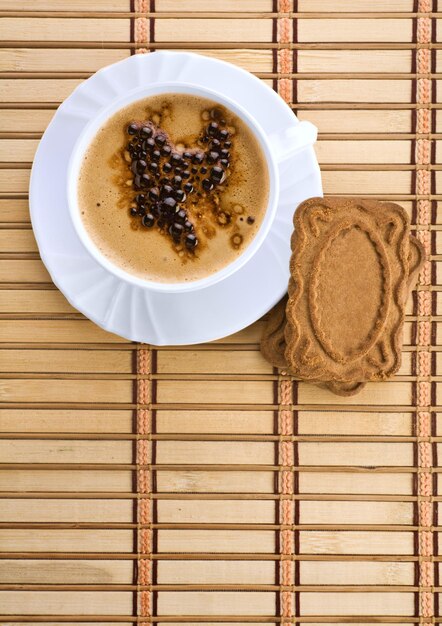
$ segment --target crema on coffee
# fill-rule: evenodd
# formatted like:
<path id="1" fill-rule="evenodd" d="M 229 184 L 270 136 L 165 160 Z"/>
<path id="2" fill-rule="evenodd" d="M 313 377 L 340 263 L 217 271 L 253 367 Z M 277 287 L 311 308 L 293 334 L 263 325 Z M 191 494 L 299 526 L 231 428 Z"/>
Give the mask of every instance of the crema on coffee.
<path id="1" fill-rule="evenodd" d="M 83 223 L 94 244 L 108 260 L 130 273 L 143 279 L 165 283 L 193 281 L 207 277 L 236 260 L 252 241 L 260 227 L 267 208 L 269 192 L 269 176 L 267 162 L 257 139 L 246 123 L 231 111 L 215 102 L 188 94 L 167 93 L 138 101 L 117 112 L 100 128 L 88 147 L 80 171 L 78 186 L 78 200 Z"/>

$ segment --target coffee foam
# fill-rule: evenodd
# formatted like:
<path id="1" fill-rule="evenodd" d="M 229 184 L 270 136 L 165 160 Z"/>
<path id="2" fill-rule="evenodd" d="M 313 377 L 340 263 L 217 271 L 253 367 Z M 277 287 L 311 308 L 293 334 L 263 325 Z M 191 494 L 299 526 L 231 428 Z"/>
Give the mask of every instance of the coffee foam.
<path id="1" fill-rule="evenodd" d="M 97 133 L 87 150 L 79 178 L 78 197 L 81 214 L 85 227 L 96 246 L 110 261 L 136 276 L 149 280 L 167 283 L 199 280 L 217 272 L 240 256 L 255 237 L 266 211 L 269 191 L 269 177 L 266 161 L 258 142 L 250 128 L 234 114 L 211 101 L 194 96 L 179 94 L 165 94 L 138 101 L 116 113 Z M 233 216 L 232 223 L 227 226 L 218 225 L 203 202 L 189 209 L 200 244 L 193 254 L 177 250 L 167 236 L 156 228 L 148 229 L 141 227 L 139 219 L 129 217 L 129 207 L 136 192 L 128 183 L 133 179 L 123 153 L 129 140 L 125 130 L 131 121 L 151 120 L 165 131 L 178 148 L 192 149 L 207 123 L 207 114 L 215 107 L 222 110 L 227 126 L 231 131 L 231 165 L 228 178 L 220 195 L 220 208 Z M 238 237 L 243 238 L 239 246 L 232 245 L 232 241 L 239 241 Z M 247 222 L 248 215 L 254 218 L 253 225 Z"/>

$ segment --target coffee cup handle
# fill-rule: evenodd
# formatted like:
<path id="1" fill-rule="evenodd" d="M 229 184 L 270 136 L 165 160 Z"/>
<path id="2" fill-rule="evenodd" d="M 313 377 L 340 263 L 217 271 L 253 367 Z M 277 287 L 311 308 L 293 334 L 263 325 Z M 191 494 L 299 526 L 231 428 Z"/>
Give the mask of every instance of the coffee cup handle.
<path id="1" fill-rule="evenodd" d="M 293 126 L 282 132 L 269 135 L 269 141 L 274 153 L 277 162 L 282 162 L 287 160 L 297 153 L 310 146 L 316 142 L 318 130 L 313 124 L 307 121 L 302 121 L 295 126 Z"/>

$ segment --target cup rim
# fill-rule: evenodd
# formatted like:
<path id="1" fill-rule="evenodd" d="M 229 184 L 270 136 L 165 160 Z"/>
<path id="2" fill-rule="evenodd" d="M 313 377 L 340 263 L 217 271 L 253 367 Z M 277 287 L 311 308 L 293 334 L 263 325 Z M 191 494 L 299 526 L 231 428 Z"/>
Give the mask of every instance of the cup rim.
<path id="1" fill-rule="evenodd" d="M 260 125 L 245 109 L 230 98 L 214 90 L 188 82 L 174 81 L 164 81 L 133 89 L 123 96 L 112 101 L 87 123 L 76 141 L 68 163 L 67 194 L 69 214 L 76 232 L 84 246 L 100 265 L 119 278 L 138 286 L 155 291 L 170 293 L 188 292 L 205 288 L 214 285 L 235 273 L 249 261 L 259 249 L 268 233 L 276 215 L 279 192 L 279 175 L 275 156 L 270 142 Z M 255 236 L 239 257 L 216 272 L 196 281 L 170 283 L 148 280 L 127 271 L 106 257 L 98 248 L 89 234 L 81 218 L 78 201 L 78 179 L 85 152 L 101 127 L 119 110 L 139 100 L 163 93 L 185 93 L 211 99 L 229 108 L 247 124 L 258 141 L 265 157 L 269 178 L 269 193 L 267 206 L 263 220 Z"/>

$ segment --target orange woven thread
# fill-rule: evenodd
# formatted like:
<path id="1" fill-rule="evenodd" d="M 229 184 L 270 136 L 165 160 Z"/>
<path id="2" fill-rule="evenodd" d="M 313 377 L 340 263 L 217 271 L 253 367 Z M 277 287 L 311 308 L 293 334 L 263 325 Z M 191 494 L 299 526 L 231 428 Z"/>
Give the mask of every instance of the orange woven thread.
<path id="1" fill-rule="evenodd" d="M 291 41 L 292 25 L 292 20 L 289 18 L 280 18 L 277 23 L 278 33 L 278 43 L 288 43 Z"/>
<path id="2" fill-rule="evenodd" d="M 281 552 L 287 555 L 293 553 L 294 539 L 293 541 L 293 531 L 288 529 L 281 531 Z M 288 584 L 290 583 L 282 581 L 282 584 Z"/>
<path id="3" fill-rule="evenodd" d="M 280 384 L 280 401 L 281 405 L 288 406 L 292 404 L 293 395 L 292 388 L 292 382 L 289 380 L 282 380 Z M 289 415 L 291 419 L 291 411 L 283 410 L 282 412 L 287 419 Z M 289 425 L 286 432 L 280 434 L 293 434 L 293 430 Z"/>
<path id="4" fill-rule="evenodd" d="M 293 414 L 291 409 L 281 408 L 278 415 L 278 434 L 285 436 L 293 435 Z M 294 462 L 294 447 L 292 441 L 281 441 L 278 448 L 279 464 L 283 466 L 292 466 Z M 292 529 L 281 529 L 279 534 L 280 550 L 281 555 L 289 555 L 294 553 L 294 533 Z M 279 518 L 282 525 L 292 525 L 294 517 L 294 501 L 284 499 L 279 502 Z M 284 470 L 279 472 L 279 494 L 289 495 L 294 493 L 294 476 L 293 471 Z M 289 407 L 293 401 L 293 389 L 291 380 L 281 380 L 279 387 L 279 400 L 282 407 Z M 293 584 L 294 574 L 294 563 L 290 560 L 282 560 L 280 564 L 280 584 L 284 586 Z M 293 596 L 292 592 L 280 591 L 280 598 L 281 616 L 289 618 L 293 616 Z"/>
<path id="5" fill-rule="evenodd" d="M 143 434 L 141 435 L 147 434 L 151 432 L 151 412 L 147 409 L 138 409 L 137 422 L 138 425 L 137 430 L 138 434 Z M 145 389 L 142 390 L 145 392 Z M 150 392 L 150 385 L 149 390 Z"/>
<path id="6" fill-rule="evenodd" d="M 420 597 L 420 605 L 421 615 L 424 617 L 432 617 L 434 614 L 434 600 L 432 592 L 421 592 Z"/>
<path id="7" fill-rule="evenodd" d="M 428 109 L 417 109 L 416 114 L 416 127 L 417 133 L 422 134 L 426 134 L 430 133 L 431 125 L 431 117 L 430 113 Z"/>
<path id="8" fill-rule="evenodd" d="M 149 388 L 150 386 L 149 381 L 144 380 L 146 379 L 142 379 L 138 381 L 138 400 L 139 404 L 148 404 L 150 398 L 149 397 Z"/>
<path id="9" fill-rule="evenodd" d="M 425 381 L 420 381 L 417 385 L 418 388 L 417 393 L 418 406 L 425 407 L 430 406 L 430 397 L 431 399 L 430 390 L 430 383 Z"/>
<path id="10" fill-rule="evenodd" d="M 426 254 L 429 255 L 431 254 L 431 235 L 430 231 L 426 230 L 421 230 L 417 232 L 417 237 L 419 240 L 423 245 L 425 249 Z"/>
<path id="11" fill-rule="evenodd" d="M 293 9 L 293 0 L 278 0 L 278 12 L 283 13 L 287 13 L 292 11 Z"/>
<path id="12" fill-rule="evenodd" d="M 418 201 L 418 222 L 424 225 L 430 221 L 430 201 Z M 424 246 L 427 258 L 431 255 L 431 233 L 427 230 L 419 230 L 417 233 L 417 237 Z M 431 285 L 431 262 L 426 260 L 420 272 L 419 283 L 421 285 Z M 429 303 L 429 312 L 425 315 L 430 315 L 431 311 L 431 297 L 429 292 L 421 291 L 418 296 L 425 293 Z"/>
<path id="13" fill-rule="evenodd" d="M 292 418 L 291 410 L 286 409 L 282 409 L 279 414 L 278 421 L 278 425 L 279 431 L 281 435 L 292 435 L 293 433 L 292 423 L 291 416 Z M 284 400 L 290 402 L 291 396 L 291 391 L 289 391 L 289 396 L 283 399 L 281 393 L 281 404 L 285 404 Z"/>
<path id="14" fill-rule="evenodd" d="M 137 489 L 139 493 L 147 493 L 146 486 L 147 488 L 148 482 L 148 481 L 146 477 L 146 471 L 144 470 L 138 470 L 137 475 Z"/>
<path id="15" fill-rule="evenodd" d="M 433 464 L 432 445 L 429 441 L 418 441 L 418 464 L 420 471 L 418 475 L 417 490 L 418 498 L 425 497 L 426 501 L 418 501 L 419 530 L 418 543 L 419 555 L 432 558 L 434 546 L 432 529 L 433 507 L 432 501 L 433 485 L 431 469 Z M 428 47 L 417 50 L 416 57 L 416 72 L 421 75 L 429 75 L 431 70 L 431 54 L 429 47 L 432 36 L 432 20 L 429 15 L 418 17 L 416 31 L 417 43 Z M 429 618 L 434 616 L 434 593 L 422 589 L 434 586 L 434 566 L 432 562 L 420 562 L 419 567 L 419 616 Z M 416 386 L 418 406 L 426 409 L 417 412 L 417 438 L 429 438 L 431 434 L 431 383 L 425 380 L 418 380 Z M 416 142 L 415 160 L 418 165 L 427 165 L 431 163 L 431 140 L 419 138 Z M 429 105 L 432 97 L 432 84 L 430 78 L 418 78 L 417 83 L 417 104 Z M 419 350 L 417 360 L 417 373 L 420 378 L 431 378 L 431 354 L 429 350 Z M 431 346 L 431 323 L 426 319 L 419 319 L 417 332 L 418 348 L 425 348 Z M 431 192 L 431 173 L 427 170 L 416 170 L 416 191 L 418 195 L 429 196 Z M 431 111 L 428 107 L 419 109 L 416 116 L 416 131 L 420 134 L 429 134 L 431 129 Z M 425 226 L 431 225 L 431 205 L 429 199 L 417 201 L 417 224 Z M 427 292 L 418 292 L 418 316 L 423 317 L 431 317 L 431 294 Z M 431 285 L 431 270 L 430 263 L 426 262 L 419 276 L 419 285 Z M 431 249 L 430 232 L 419 230 L 418 236 L 429 255 Z M 418 0 L 418 12 L 430 14 L 432 7 L 432 0 Z"/>
<path id="16" fill-rule="evenodd" d="M 430 13 L 432 8 L 432 0 L 418 0 L 418 12 L 423 13 Z"/>
<path id="17" fill-rule="evenodd" d="M 292 83 L 291 79 L 278 79 L 278 92 L 281 97 L 286 103 L 290 103 L 292 98 Z"/>
<path id="18" fill-rule="evenodd" d="M 423 266 L 420 272 L 420 284 L 423 285 L 430 285 L 431 283 L 431 263 L 430 261 L 426 261 Z"/>
<path id="19" fill-rule="evenodd" d="M 434 549 L 433 533 L 431 529 L 433 516 L 433 503 L 427 500 L 418 502 L 419 525 L 421 529 L 418 536 L 419 556 L 432 557 Z M 432 456 L 432 444 L 422 440 L 418 445 L 418 463 L 420 468 L 427 470 L 418 474 L 418 497 L 432 498 L 432 478 L 431 469 L 433 461 Z M 419 566 L 419 587 L 432 587 L 434 583 L 434 566 L 432 562 L 421 562 Z M 432 592 L 420 591 L 419 598 L 420 615 L 424 617 L 431 617 L 434 613 L 434 600 Z M 431 433 L 431 414 L 427 411 L 420 411 L 417 417 L 417 433 L 419 437 L 428 437 Z M 429 384 L 420 382 L 418 386 L 418 393 L 425 396 L 419 398 L 419 402 L 429 402 Z M 422 530 L 426 527 L 430 530 Z"/>
<path id="20" fill-rule="evenodd" d="M 283 591 L 281 594 L 281 616 L 289 618 L 293 616 L 293 594 L 287 591 Z M 285 626 L 291 626 L 291 622 L 285 622 Z"/>
<path id="21" fill-rule="evenodd" d="M 150 500 L 147 498 L 140 498 L 138 510 L 138 522 L 143 525 L 148 525 L 151 521 L 151 511 Z M 139 492 L 142 493 L 150 493 L 147 491 L 145 492 Z"/>
<path id="22" fill-rule="evenodd" d="M 417 51 L 417 58 L 416 67 L 418 74 L 430 74 L 431 58 L 431 54 L 429 48 L 422 48 Z"/>
<path id="23" fill-rule="evenodd" d="M 149 559 L 140 559 L 138 564 L 139 570 L 139 585 L 142 586 L 151 585 L 151 569 L 152 571 L 151 562 Z"/>
<path id="24" fill-rule="evenodd" d="M 152 531 L 149 529 L 142 529 L 139 534 L 141 539 L 138 544 L 139 553 L 143 555 L 150 555 L 152 548 Z M 139 566 L 138 584 L 143 585 L 150 584 L 150 578 L 151 566 L 149 557 L 141 559 L 143 562 L 143 567 Z"/>
<path id="25" fill-rule="evenodd" d="M 422 575 L 422 585 L 425 586 L 432 586 L 434 581 L 434 577 L 433 572 L 434 568 L 432 563 L 430 562 L 432 561 L 425 561 L 421 563 Z"/>
<path id="26" fill-rule="evenodd" d="M 279 434 L 284 435 L 289 435 L 293 434 L 292 412 L 286 409 L 282 409 L 279 413 L 278 420 L 278 426 Z M 294 460 L 293 443 L 286 441 L 282 441 L 279 445 L 279 463 L 284 466 L 289 466 L 293 465 Z M 285 494 L 289 494 L 293 493 L 294 479 L 292 471 L 281 471 L 279 478 L 279 488 L 281 493 Z M 292 383 L 288 380 L 283 380 L 280 384 L 280 401 L 282 405 L 290 405 L 292 401 Z M 282 517 L 287 509 L 288 501 L 282 501 L 283 506 L 281 511 Z M 287 520 L 281 523 L 289 523 Z"/>
<path id="27" fill-rule="evenodd" d="M 148 559 L 140 559 L 138 564 L 139 578 L 139 583 L 140 587 L 143 586 L 150 585 L 152 582 L 151 571 L 152 573 L 152 562 Z"/>
<path id="28" fill-rule="evenodd" d="M 150 471 L 146 470 L 138 470 L 138 492 L 145 494 L 151 492 L 151 475 Z"/>
<path id="29" fill-rule="evenodd" d="M 426 139 L 420 139 L 416 141 L 416 162 L 420 164 L 429 164 L 431 159 L 430 160 L 431 154 L 431 142 Z"/>
<path id="30" fill-rule="evenodd" d="M 152 533 L 151 529 L 147 528 L 142 528 L 139 534 L 140 538 L 139 545 L 139 552 L 144 555 L 150 554 L 152 547 Z M 144 584 L 143 582 L 139 584 Z"/>
<path id="31" fill-rule="evenodd" d="M 289 560 L 282 560 L 280 563 L 280 576 L 281 584 L 285 586 L 293 584 L 293 577 L 292 579 L 293 571 L 292 562 Z"/>
<path id="32" fill-rule="evenodd" d="M 152 355 L 150 349 L 142 348 L 137 351 L 137 375 L 145 377 L 137 381 L 137 402 L 138 406 L 136 418 L 137 434 L 142 435 L 147 435 L 152 431 L 151 410 L 145 407 L 151 402 L 151 381 L 150 377 L 152 364 Z M 152 552 L 153 530 L 148 526 L 152 523 L 151 504 L 150 498 L 139 498 L 137 505 L 137 522 L 139 526 L 137 534 L 137 546 L 139 555 L 148 555 Z M 137 493 L 142 494 L 150 494 L 152 489 L 152 480 L 151 471 L 142 466 L 149 466 L 151 459 L 151 441 L 144 439 L 139 439 L 136 444 L 136 460 L 139 467 L 137 471 Z M 152 565 L 150 559 L 138 556 L 137 586 L 149 586 L 152 581 Z M 149 619 L 151 612 L 151 591 L 140 591 L 137 595 L 137 608 L 138 616 L 149 620 L 143 623 L 147 626 L 151 626 Z"/>
<path id="33" fill-rule="evenodd" d="M 293 484 L 294 486 L 293 477 L 293 473 L 290 471 L 281 471 L 279 479 L 279 489 L 280 493 L 285 495 L 289 495 L 293 493 Z M 289 516 L 287 512 L 287 516 L 283 513 L 288 510 L 287 501 L 282 501 L 281 515 L 281 519 L 285 519 Z M 288 523 L 286 520 L 282 523 Z"/>
<path id="34" fill-rule="evenodd" d="M 151 350 L 146 348 L 138 349 L 137 358 L 137 368 L 138 374 L 143 375 L 148 375 L 151 371 L 152 355 Z"/>
<path id="35" fill-rule="evenodd" d="M 432 522 L 432 506 L 431 502 L 425 501 L 427 502 L 420 502 L 419 505 L 420 524 L 421 528 L 431 528 Z M 430 476 L 428 473 L 424 475 L 428 477 Z"/>
<path id="36" fill-rule="evenodd" d="M 431 174 L 429 170 L 421 169 L 416 171 L 416 181 L 417 191 L 419 195 L 429 195 L 431 187 Z M 429 219 L 430 215 L 428 215 L 428 221 L 424 222 L 429 224 Z"/>
<path id="37" fill-rule="evenodd" d="M 431 414 L 427 411 L 419 411 L 417 415 L 418 423 L 417 421 L 418 431 L 418 436 L 422 438 L 430 437 L 431 433 Z"/>
<path id="38" fill-rule="evenodd" d="M 148 41 L 149 27 L 147 18 L 135 18 L 135 43 L 147 43 Z M 137 52 L 141 52 L 138 49 Z"/>
<path id="39" fill-rule="evenodd" d="M 432 462 L 432 458 L 431 445 L 429 442 L 419 442 L 418 449 L 419 463 L 419 467 L 427 469 L 431 467 Z M 431 495 L 431 482 L 429 486 L 430 493 L 423 493 L 420 495 Z M 422 474 L 422 476 L 428 476 L 428 474 Z M 420 436 L 426 436 L 425 434 Z"/>
<path id="40" fill-rule="evenodd" d="M 428 351 L 419 351 L 417 361 L 417 375 L 421 377 L 429 377 L 431 372 L 431 353 Z M 421 436 L 429 436 L 430 432 L 423 433 L 422 431 L 424 428 L 421 421 L 419 425 L 422 425 L 422 430 L 419 431 Z M 425 420 L 428 420 L 427 414 L 423 414 L 425 415 Z M 429 428 L 429 424 L 425 429 Z M 419 421 L 421 419 L 418 417 Z"/>
<path id="41" fill-rule="evenodd" d="M 422 320 L 418 322 L 418 341 L 420 346 L 429 346 L 431 343 L 431 322 Z M 422 372 L 421 376 L 429 376 L 431 372 L 429 367 L 427 372 Z"/>
<path id="42" fill-rule="evenodd" d="M 138 351 L 137 358 L 137 371 L 139 375 L 148 376 L 151 370 L 151 351 L 146 349 L 142 349 Z M 138 404 L 148 405 L 151 400 L 151 381 L 147 379 L 140 379 L 137 384 L 137 400 Z M 137 411 L 137 430 L 138 434 L 148 434 L 151 430 L 151 414 L 149 410 L 142 408 Z M 145 442 L 139 441 L 138 449 L 142 448 Z M 147 462 L 143 462 L 139 460 L 139 464 L 147 464 Z"/>
<path id="43" fill-rule="evenodd" d="M 418 321 L 418 339 L 419 345 L 424 346 L 429 346 L 431 343 L 431 323 L 428 321 Z M 429 376 L 431 372 L 429 369 L 428 373 L 422 373 L 421 376 Z"/>
<path id="44" fill-rule="evenodd" d="M 292 52 L 288 49 L 283 49 L 278 51 L 278 72 L 282 74 L 286 74 L 291 72 L 293 67 L 292 60 Z"/>
<path id="45" fill-rule="evenodd" d="M 141 610 L 141 616 L 146 617 L 150 616 L 151 612 L 151 596 L 150 592 L 145 591 L 141 591 L 139 594 L 139 603 Z M 150 622 L 145 622 L 145 624 L 150 626 Z"/>
<path id="46" fill-rule="evenodd" d="M 432 556 L 433 542 L 433 535 L 431 531 L 427 530 L 422 530 L 419 534 L 420 550 L 420 554 L 425 557 Z"/>
<path id="47" fill-rule="evenodd" d="M 429 467 L 428 465 L 421 469 L 427 470 L 419 473 L 418 478 L 418 496 L 431 496 L 432 485 L 431 475 L 429 471 L 428 472 Z M 422 521 L 421 526 L 426 526 L 431 525 Z M 423 507 L 421 512 L 425 513 L 425 507 Z M 428 463 L 428 459 L 426 462 Z"/>
<path id="48" fill-rule="evenodd" d="M 286 17 L 282 17 L 277 20 L 277 42 L 287 44 L 293 41 L 293 22 L 291 18 Z M 277 68 L 278 74 L 286 75 L 293 73 L 293 52 L 289 49 L 285 48 L 278 51 L 277 58 Z M 293 83 L 291 78 L 279 78 L 277 82 L 277 89 L 279 94 L 285 102 L 290 103 L 292 99 Z M 279 0 L 278 8 L 281 13 L 292 11 L 292 4 L 291 0 Z"/>
<path id="49" fill-rule="evenodd" d="M 418 316 L 431 316 L 431 293 L 428 291 L 418 291 Z"/>
<path id="50" fill-rule="evenodd" d="M 148 465 L 150 461 L 150 441 L 144 439 L 140 439 L 137 444 L 137 463 L 140 465 Z"/>
<path id="51" fill-rule="evenodd" d="M 431 19 L 427 17 L 422 17 L 417 20 L 417 39 L 418 43 L 431 43 L 431 30 L 432 32 L 431 23 Z"/>
<path id="52" fill-rule="evenodd" d="M 136 43 L 149 43 L 149 21 L 147 17 L 140 17 L 135 19 L 135 24 L 134 35 Z M 148 13 L 148 0 L 135 0 L 135 13 Z M 137 54 L 149 51 L 145 48 L 138 48 L 136 51 Z"/>
<path id="53" fill-rule="evenodd" d="M 418 505 L 419 518 L 421 533 L 425 529 L 430 530 L 432 525 L 432 506 L 431 502 L 427 501 L 421 501 Z M 423 476 L 430 476 L 428 472 Z"/>
<path id="54" fill-rule="evenodd" d="M 417 80 L 417 99 L 418 103 L 425 104 L 429 104 L 431 100 L 431 81 L 426 78 L 421 78 Z"/>

